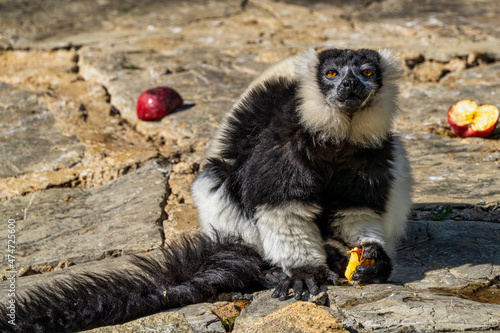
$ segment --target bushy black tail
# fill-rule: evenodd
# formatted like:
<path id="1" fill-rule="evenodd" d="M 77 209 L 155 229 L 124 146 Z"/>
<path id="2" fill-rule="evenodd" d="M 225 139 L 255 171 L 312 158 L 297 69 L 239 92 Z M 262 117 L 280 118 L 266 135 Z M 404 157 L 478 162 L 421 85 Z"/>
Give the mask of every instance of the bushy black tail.
<path id="1" fill-rule="evenodd" d="M 8 324 L 5 305 L 0 305 L 0 332 L 69 332 L 89 329 L 106 325 L 118 324 L 170 308 L 205 301 L 223 291 L 243 291 L 257 286 L 262 263 L 262 259 L 254 249 L 234 239 L 222 238 L 215 242 L 203 235 L 190 238 L 185 238 L 163 250 L 161 255 L 153 258 L 133 257 L 132 262 L 139 269 L 132 272 L 114 271 L 99 274 L 87 273 L 77 275 L 43 286 L 39 286 L 24 293 L 22 297 L 16 300 L 16 326 Z"/>

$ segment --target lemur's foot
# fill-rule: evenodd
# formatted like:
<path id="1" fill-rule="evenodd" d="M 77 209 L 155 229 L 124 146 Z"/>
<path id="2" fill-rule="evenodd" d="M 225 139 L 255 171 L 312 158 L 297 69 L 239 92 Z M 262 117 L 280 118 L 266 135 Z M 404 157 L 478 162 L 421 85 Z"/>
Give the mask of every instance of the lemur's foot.
<path id="1" fill-rule="evenodd" d="M 317 295 L 321 289 L 317 285 L 330 281 L 334 284 L 338 284 L 338 275 L 332 271 L 325 264 L 320 266 L 304 266 L 291 269 L 291 277 L 287 276 L 278 283 L 272 295 L 273 298 L 279 298 L 279 300 L 287 300 L 289 289 L 293 287 L 295 299 L 301 299 L 304 288 L 304 284 L 312 295 Z"/>
<path id="2" fill-rule="evenodd" d="M 280 267 L 273 267 L 273 268 L 265 270 L 262 271 L 260 277 L 260 283 L 266 288 L 273 288 L 277 286 L 280 282 L 281 281 L 289 277 L 288 276 L 288 275 L 284 273 Z"/>
<path id="3" fill-rule="evenodd" d="M 365 255 L 366 259 L 374 259 L 375 263 L 371 265 L 367 266 L 357 266 L 356 271 L 352 276 L 352 280 L 357 281 L 361 283 L 367 284 L 380 283 L 386 282 L 390 275 L 392 270 L 392 265 L 391 260 L 381 245 L 377 243 L 364 243 Z"/>

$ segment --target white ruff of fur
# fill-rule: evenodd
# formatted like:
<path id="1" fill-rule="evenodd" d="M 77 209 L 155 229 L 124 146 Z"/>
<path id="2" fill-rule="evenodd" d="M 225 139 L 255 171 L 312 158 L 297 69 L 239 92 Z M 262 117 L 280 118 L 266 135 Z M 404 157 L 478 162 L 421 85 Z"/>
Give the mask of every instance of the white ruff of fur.
<path id="1" fill-rule="evenodd" d="M 299 81 L 298 96 L 300 101 L 299 108 L 299 112 L 302 124 L 311 132 L 318 133 L 323 141 L 332 141 L 338 144 L 348 138 L 350 127 L 350 120 L 347 114 L 332 109 L 327 103 L 324 96 L 321 91 L 317 81 L 317 69 L 319 65 L 319 58 L 314 48 L 309 50 L 297 56 L 297 70 Z"/>
<path id="2" fill-rule="evenodd" d="M 389 136 L 394 117 L 399 111 L 397 104 L 398 87 L 397 82 L 402 71 L 400 64 L 394 55 L 390 50 L 380 50 L 383 81 L 383 86 L 373 96 L 369 96 L 366 104 L 370 104 L 355 113 L 352 117 L 328 105 L 319 87 L 316 76 L 319 63 L 318 54 L 312 49 L 297 57 L 297 71 L 299 79 L 299 98 L 301 102 L 299 108 L 302 124 L 312 132 L 318 133 L 323 140 L 338 143 L 346 140 L 353 144 L 368 148 L 378 148 Z"/>

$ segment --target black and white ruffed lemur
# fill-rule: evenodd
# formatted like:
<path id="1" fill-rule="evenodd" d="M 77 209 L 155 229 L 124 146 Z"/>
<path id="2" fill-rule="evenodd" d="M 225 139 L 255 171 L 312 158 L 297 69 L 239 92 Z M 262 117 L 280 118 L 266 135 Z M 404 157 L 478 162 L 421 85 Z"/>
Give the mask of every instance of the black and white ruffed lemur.
<path id="1" fill-rule="evenodd" d="M 193 183 L 192 189 L 204 234 L 169 245 L 160 255 L 132 259 L 139 269 L 133 272 L 111 271 L 105 274 L 87 273 L 70 277 L 47 287 L 35 287 L 16 300 L 16 327 L 7 323 L 6 308 L 1 308 L 0 330 L 25 332 L 72 331 L 120 323 L 170 308 L 204 301 L 223 291 L 240 291 L 262 287 L 276 287 L 272 297 L 286 298 L 291 287 L 295 297 L 300 298 L 303 292 L 318 293 L 320 283 L 336 283 L 347 263 L 347 250 L 364 244 L 367 258 L 375 258 L 375 265 L 357 267 L 353 279 L 362 283 L 380 283 L 387 280 L 392 270 L 391 258 L 397 242 L 404 232 L 410 207 L 411 178 L 409 165 L 401 141 L 391 133 L 393 119 L 397 112 L 397 81 L 401 71 L 399 64 L 390 51 L 332 49 L 318 53 L 312 50 L 288 59 L 270 68 L 254 81 L 226 117 L 211 147 L 206 164 Z"/>

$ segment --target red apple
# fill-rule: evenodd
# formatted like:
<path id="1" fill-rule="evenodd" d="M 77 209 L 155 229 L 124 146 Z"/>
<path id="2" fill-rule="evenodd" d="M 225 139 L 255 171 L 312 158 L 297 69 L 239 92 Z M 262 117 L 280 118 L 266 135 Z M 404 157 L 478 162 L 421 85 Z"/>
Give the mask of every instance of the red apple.
<path id="1" fill-rule="evenodd" d="M 152 120 L 161 118 L 170 113 L 176 108 L 182 105 L 183 101 L 180 95 L 172 88 L 164 86 L 160 86 L 144 91 L 139 97 L 137 103 L 137 115 L 139 119 L 146 120 Z"/>
<path id="2" fill-rule="evenodd" d="M 468 100 L 462 100 L 451 106 L 448 112 L 448 121 L 454 133 L 461 137 L 488 137 L 494 130 L 500 114 L 498 108 L 492 105 L 484 105 L 478 106 L 474 101 Z"/>

